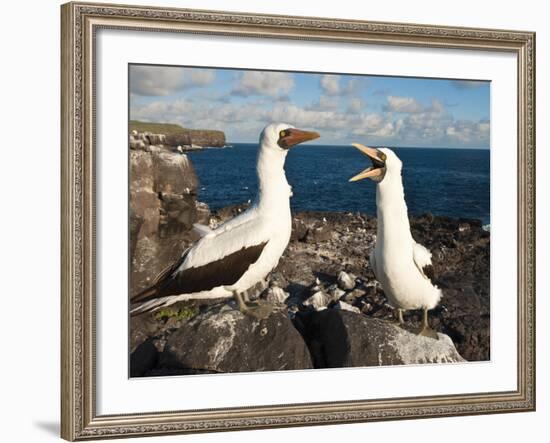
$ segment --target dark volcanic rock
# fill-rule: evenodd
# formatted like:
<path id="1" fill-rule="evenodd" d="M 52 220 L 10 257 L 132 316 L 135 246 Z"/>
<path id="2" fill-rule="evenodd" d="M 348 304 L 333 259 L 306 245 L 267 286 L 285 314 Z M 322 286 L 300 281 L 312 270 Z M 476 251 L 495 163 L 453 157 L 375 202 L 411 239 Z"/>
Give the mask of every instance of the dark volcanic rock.
<path id="1" fill-rule="evenodd" d="M 414 238 L 431 250 L 436 284 L 443 290 L 442 300 L 432 315 L 435 327 L 452 338 L 461 354 L 469 361 L 490 360 L 490 233 L 483 230 L 479 220 L 455 219 L 430 215 L 412 219 L 411 226 Z M 416 314 L 416 320 L 420 321 L 420 315 Z"/>
<path id="2" fill-rule="evenodd" d="M 167 135 L 165 143 L 171 146 L 186 145 L 192 145 L 190 144 L 206 147 L 224 147 L 226 141 L 224 132 L 216 130 L 203 130 L 185 129 L 180 133 Z"/>
<path id="3" fill-rule="evenodd" d="M 218 225 L 237 216 L 248 209 L 250 206 L 250 202 L 232 205 L 227 206 L 216 211 L 213 211 L 210 217 L 210 221 L 211 221 L 213 225 Z"/>
<path id="4" fill-rule="evenodd" d="M 130 358 L 130 377 L 141 377 L 147 374 L 156 366 L 158 358 L 158 351 L 152 339 L 148 339 L 137 347 L 134 352 L 131 353 Z"/>
<path id="5" fill-rule="evenodd" d="M 195 191 L 198 185 L 198 179 L 195 173 L 193 165 L 187 156 L 164 150 L 152 155 L 154 180 L 154 191 L 158 193 L 171 194 L 190 194 Z"/>
<path id="6" fill-rule="evenodd" d="M 490 261 L 490 233 L 483 230 L 480 221 L 428 215 L 410 218 L 413 237 L 431 251 L 436 283 L 443 291 L 443 297 L 438 307 L 429 313 L 432 328 L 451 337 L 461 355 L 469 361 L 490 360 L 490 299 L 489 295 Z M 376 219 L 355 213 L 326 213 L 302 212 L 293 215 L 293 228 L 299 227 L 300 234 L 293 235 L 290 243 L 274 273 L 280 287 L 290 294 L 291 299 L 305 299 L 312 295 L 310 288 L 316 285 L 318 279 L 325 288 L 335 284 L 341 271 L 354 274 L 357 278 L 357 285 L 353 293 L 343 294 L 343 300 L 351 303 L 365 314 L 380 319 L 393 319 L 393 313 L 370 267 L 368 258 L 376 240 Z M 306 241 L 308 229 L 325 224 L 333 234 L 330 238 L 310 243 Z M 405 319 L 410 329 L 420 326 L 421 312 L 411 311 L 405 314 Z"/>
<path id="7" fill-rule="evenodd" d="M 198 238 L 191 229 L 193 224 L 204 219 L 205 205 L 197 203 L 196 196 L 198 181 L 191 161 L 184 155 L 159 148 L 147 151 L 130 149 L 130 249 L 132 265 L 131 269 L 130 288 L 131 296 L 148 287 L 159 273 L 180 256 L 186 247 Z"/>
<path id="8" fill-rule="evenodd" d="M 289 245 L 275 270 L 282 275 L 291 286 L 284 289 L 292 295 L 300 295 L 301 288 L 308 288 L 315 284 L 317 279 L 324 285 L 328 286 L 337 282 L 337 278 L 341 271 L 345 271 L 365 280 L 370 279 L 366 267 L 367 257 L 374 243 L 375 224 L 364 215 L 357 214 L 301 212 L 293 216 L 293 227 L 300 227 L 301 234 L 293 236 Z M 313 233 L 308 241 L 309 231 L 317 229 L 323 227 L 322 232 L 331 234 L 320 236 Z M 314 242 L 313 237 L 318 237 Z"/>
<path id="9" fill-rule="evenodd" d="M 161 355 L 158 369 L 219 372 L 269 371 L 313 368 L 307 346 L 298 332 L 293 326 L 285 311 L 274 312 L 266 320 L 256 320 L 228 306 L 218 309 L 212 308 L 185 323 L 168 338 L 164 351 Z"/>
<path id="10" fill-rule="evenodd" d="M 458 353 L 451 340 L 448 336 L 439 333 L 439 340 L 416 335 L 389 322 L 376 319 L 352 312 L 334 309 L 328 309 L 318 312 L 304 312 L 297 314 L 294 320 L 296 327 L 302 334 L 308 344 L 315 368 L 329 368 L 392 365 L 406 364 L 463 362 L 464 360 Z"/>

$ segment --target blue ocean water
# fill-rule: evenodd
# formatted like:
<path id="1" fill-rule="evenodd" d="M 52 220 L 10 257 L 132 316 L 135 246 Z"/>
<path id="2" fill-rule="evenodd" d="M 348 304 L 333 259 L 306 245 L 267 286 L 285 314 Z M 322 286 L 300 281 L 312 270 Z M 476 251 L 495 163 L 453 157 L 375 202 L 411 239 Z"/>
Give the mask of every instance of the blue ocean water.
<path id="1" fill-rule="evenodd" d="M 483 224 L 490 224 L 490 150 L 433 148 L 394 148 L 395 152 L 403 162 L 403 177 L 407 204 L 410 215 L 420 215 L 428 212 L 439 215 L 480 219 Z M 375 185 L 370 179 L 350 184 L 348 179 L 371 164 L 369 159 L 351 146 L 300 145 L 290 150 L 286 163 L 286 174 L 294 194 L 291 200 L 292 211 L 326 211 L 376 213 L 375 194 Z M 231 148 L 207 150 L 189 153 L 200 180 L 199 199 L 215 209 L 253 199 L 256 191 L 255 165 L 258 146 L 254 144 L 235 143 Z"/>

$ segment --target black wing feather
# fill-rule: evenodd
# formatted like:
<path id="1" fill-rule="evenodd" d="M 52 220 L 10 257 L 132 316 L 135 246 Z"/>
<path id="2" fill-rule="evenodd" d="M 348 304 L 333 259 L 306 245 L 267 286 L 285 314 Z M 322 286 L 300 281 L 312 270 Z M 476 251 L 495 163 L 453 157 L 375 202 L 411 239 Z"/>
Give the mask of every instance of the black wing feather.
<path id="1" fill-rule="evenodd" d="M 179 260 L 160 274 L 153 286 L 137 295 L 132 299 L 132 303 L 137 302 L 143 302 L 153 299 L 173 295 L 186 294 L 207 291 L 220 286 L 229 286 L 235 284 L 244 274 L 259 258 L 268 242 L 264 242 L 257 245 L 242 248 L 217 260 L 198 267 L 189 268 L 179 272 L 177 270 L 187 257 L 188 251 Z"/>
<path id="2" fill-rule="evenodd" d="M 433 265 L 426 265 L 423 269 L 422 267 L 422 271 L 427 278 L 432 282 L 432 285 L 435 281 L 435 273 Z"/>

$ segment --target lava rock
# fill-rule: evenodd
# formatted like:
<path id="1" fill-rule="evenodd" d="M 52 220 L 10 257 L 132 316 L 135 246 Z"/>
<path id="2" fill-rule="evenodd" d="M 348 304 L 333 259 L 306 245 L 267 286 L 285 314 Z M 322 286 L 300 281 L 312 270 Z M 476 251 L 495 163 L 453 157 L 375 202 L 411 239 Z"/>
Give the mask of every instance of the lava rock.
<path id="1" fill-rule="evenodd" d="M 317 311 L 321 310 L 326 309 L 331 300 L 329 296 L 322 291 L 319 290 L 310 297 L 303 302 L 303 306 L 310 306 Z"/>
<path id="2" fill-rule="evenodd" d="M 130 355 L 130 377 L 141 377 L 145 375 L 156 366 L 158 359 L 158 351 L 152 339 L 148 339 L 137 347 Z"/>
<path id="3" fill-rule="evenodd" d="M 333 233 L 329 225 L 322 224 L 322 225 L 310 227 L 307 231 L 307 233 L 305 237 L 305 241 L 309 243 L 314 243 L 325 242 L 332 239 L 332 233 Z"/>
<path id="4" fill-rule="evenodd" d="M 305 241 L 308 231 L 308 227 L 303 220 L 299 219 L 293 219 L 291 237 L 291 241 Z"/>
<path id="5" fill-rule="evenodd" d="M 356 303 L 362 298 L 365 296 L 366 293 L 367 292 L 361 289 L 357 288 L 349 292 L 344 295 L 344 296 L 340 298 L 345 302 L 352 305 Z"/>
<path id="6" fill-rule="evenodd" d="M 343 290 L 350 290 L 355 288 L 356 282 L 355 283 L 356 278 L 353 274 L 349 274 L 344 271 L 341 271 L 338 276 L 338 286 Z"/>
<path id="7" fill-rule="evenodd" d="M 350 304 L 340 300 L 333 306 L 334 309 L 343 310 L 358 313 L 358 314 L 361 312 L 360 309 Z"/>
<path id="8" fill-rule="evenodd" d="M 315 368 L 328 368 L 397 365 L 427 363 L 448 363 L 465 361 L 457 351 L 451 339 L 443 334 L 438 334 L 438 340 L 414 334 L 391 323 L 344 310 L 329 309 L 319 312 L 299 312 L 295 318 L 295 325 L 302 334 L 310 350 Z"/>
<path id="9" fill-rule="evenodd" d="M 148 140 L 150 145 L 160 145 L 164 144 L 166 140 L 166 136 L 163 134 L 147 134 L 147 136 L 146 136 Z"/>
<path id="10" fill-rule="evenodd" d="M 130 247 L 131 257 L 130 294 L 133 295 L 150 286 L 160 272 L 179 258 L 187 246 L 197 239 L 197 234 L 192 231 L 192 225 L 204 218 L 207 207 L 199 204 L 196 199 L 196 191 L 198 180 L 191 162 L 186 156 L 160 149 L 156 151 L 130 150 Z"/>
<path id="11" fill-rule="evenodd" d="M 339 288 L 338 285 L 334 284 L 335 285 L 331 285 L 328 289 L 328 294 L 333 301 L 337 301 L 343 296 L 347 293 L 346 292 Z"/>
<path id="12" fill-rule="evenodd" d="M 266 319 L 260 321 L 227 306 L 220 309 L 209 309 L 183 325 L 168 338 L 164 351 L 160 356 L 158 370 L 169 370 L 227 372 L 273 371 L 280 370 L 307 369 L 313 367 L 307 346 L 285 312 L 275 311 Z"/>
<path id="13" fill-rule="evenodd" d="M 284 304 L 286 299 L 287 299 L 289 294 L 279 287 L 277 286 L 273 286 L 268 288 L 265 294 L 265 300 L 272 304 Z"/>
<path id="14" fill-rule="evenodd" d="M 412 237 L 431 251 L 436 285 L 443 290 L 442 302 L 430 313 L 430 322 L 437 331 L 450 336 L 453 340 L 460 354 L 469 361 L 486 361 L 490 358 L 490 232 L 483 229 L 481 221 L 430 215 L 432 214 L 410 217 Z M 331 296 L 331 288 L 342 271 L 357 276 L 356 287 L 365 291 L 365 295 L 355 299 L 352 303 L 374 318 L 393 319 L 393 314 L 369 264 L 369 256 L 376 241 L 377 220 L 359 213 L 302 212 L 293 214 L 293 225 L 304 225 L 308 227 L 326 224 L 339 240 L 317 243 L 292 240 L 275 270 L 278 275 L 283 275 L 288 284 L 280 286 L 294 297 L 304 297 L 303 293 L 313 286 L 318 278 Z M 421 312 L 407 311 L 404 316 L 409 328 L 418 328 L 421 322 Z"/>

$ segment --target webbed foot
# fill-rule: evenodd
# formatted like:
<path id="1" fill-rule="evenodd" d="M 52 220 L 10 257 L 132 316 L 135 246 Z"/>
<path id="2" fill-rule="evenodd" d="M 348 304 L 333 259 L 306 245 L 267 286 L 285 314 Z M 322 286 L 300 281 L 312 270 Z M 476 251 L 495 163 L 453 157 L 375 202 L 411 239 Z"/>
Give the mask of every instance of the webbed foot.
<path id="1" fill-rule="evenodd" d="M 417 333 L 417 335 L 423 336 L 437 340 L 439 339 L 438 334 L 436 331 L 429 327 L 421 327 Z"/>
<path id="2" fill-rule="evenodd" d="M 252 317 L 258 320 L 262 320 L 269 317 L 273 311 L 273 305 L 267 303 L 264 303 L 253 306 L 247 305 L 245 309 L 240 311 L 244 314 Z"/>
<path id="3" fill-rule="evenodd" d="M 256 319 L 261 320 L 265 319 L 269 317 L 273 311 L 274 307 L 272 304 L 263 301 L 245 303 L 242 298 L 240 294 L 234 292 L 234 297 L 237 303 L 239 311 L 244 315 L 247 315 Z"/>
<path id="4" fill-rule="evenodd" d="M 428 317 L 428 309 L 424 309 L 422 323 L 417 335 L 419 335 L 431 338 L 437 340 L 439 339 L 437 332 L 434 330 L 429 326 Z"/>

